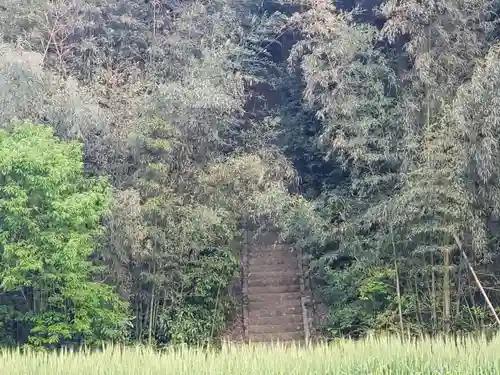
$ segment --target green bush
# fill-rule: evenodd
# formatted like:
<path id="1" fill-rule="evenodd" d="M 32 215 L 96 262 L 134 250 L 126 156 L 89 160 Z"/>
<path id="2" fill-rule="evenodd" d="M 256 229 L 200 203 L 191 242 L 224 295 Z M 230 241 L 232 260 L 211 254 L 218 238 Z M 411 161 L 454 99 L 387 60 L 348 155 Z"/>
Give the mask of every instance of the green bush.
<path id="1" fill-rule="evenodd" d="M 2 319 L 13 331 L 3 333 L 17 336 L 15 342 L 28 342 L 34 346 L 55 345 L 61 344 L 66 340 L 90 345 L 120 337 L 126 321 L 126 307 L 111 287 L 94 279 L 98 269 L 90 260 L 96 245 L 95 239 L 101 230 L 100 220 L 110 204 L 111 190 L 106 180 L 85 178 L 83 174 L 83 155 L 81 145 L 75 142 L 66 143 L 54 138 L 51 128 L 27 123 L 18 123 L 10 132 L 0 129 L 0 292 L 5 296 L 2 304 L 11 307 L 2 310 Z"/>

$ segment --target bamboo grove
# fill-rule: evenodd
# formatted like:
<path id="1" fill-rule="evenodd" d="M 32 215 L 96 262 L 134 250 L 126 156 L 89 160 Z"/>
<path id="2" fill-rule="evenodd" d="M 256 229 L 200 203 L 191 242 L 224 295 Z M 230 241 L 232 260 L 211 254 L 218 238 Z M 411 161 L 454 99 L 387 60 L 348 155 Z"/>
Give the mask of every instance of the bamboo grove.
<path id="1" fill-rule="evenodd" d="M 204 344 L 219 341 L 235 315 L 237 302 L 231 290 L 238 277 L 238 259 L 244 229 L 271 230 L 307 254 L 315 300 L 325 308 L 317 327 L 325 337 L 360 337 L 372 332 L 406 332 L 414 335 L 480 331 L 496 324 L 484 296 L 496 307 L 500 305 L 497 288 L 500 222 L 500 60 L 498 1 L 460 0 L 345 1 L 161 0 L 4 0 L 0 6 L 0 333 L 2 345 L 60 346 L 114 342 L 138 342 L 160 346 L 171 343 Z M 471 269 L 485 289 L 482 294 Z"/>

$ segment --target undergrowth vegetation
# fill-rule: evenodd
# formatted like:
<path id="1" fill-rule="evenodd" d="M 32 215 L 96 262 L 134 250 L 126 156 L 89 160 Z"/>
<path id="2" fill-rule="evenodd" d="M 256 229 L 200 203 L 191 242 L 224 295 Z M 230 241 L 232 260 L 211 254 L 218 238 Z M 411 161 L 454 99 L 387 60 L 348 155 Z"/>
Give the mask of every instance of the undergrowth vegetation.
<path id="1" fill-rule="evenodd" d="M 315 345 L 308 348 L 294 346 L 286 348 L 277 344 L 270 347 L 262 346 L 225 346 L 219 351 L 206 351 L 199 349 L 171 349 L 163 353 L 139 347 L 133 348 L 108 347 L 102 351 L 90 354 L 65 352 L 61 354 L 32 352 L 27 354 L 13 351 L 4 351 L 0 353 L 0 362 L 3 372 L 10 375 L 137 375 L 278 375 L 338 375 L 342 374 L 369 375 L 433 375 L 476 374 L 491 375 L 500 373 L 500 359 L 498 355 L 499 337 L 487 342 L 484 338 L 476 339 L 465 339 L 459 342 L 431 339 L 402 343 L 398 338 L 370 339 L 356 341 L 339 340 L 330 344 Z"/>

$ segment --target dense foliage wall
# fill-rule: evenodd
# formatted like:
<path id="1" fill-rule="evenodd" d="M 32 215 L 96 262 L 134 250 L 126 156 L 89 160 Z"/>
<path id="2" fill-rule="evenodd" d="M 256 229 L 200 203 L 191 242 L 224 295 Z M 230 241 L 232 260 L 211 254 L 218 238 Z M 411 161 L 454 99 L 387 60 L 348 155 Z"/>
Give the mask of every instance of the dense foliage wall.
<path id="1" fill-rule="evenodd" d="M 500 299 L 494 289 L 497 277 L 499 130 L 499 51 L 496 1 L 360 2 L 216 0 L 171 1 L 9 0 L 0 6 L 0 156 L 0 234 L 0 328 L 4 344 L 60 345 L 122 340 L 161 345 L 169 343 L 204 344 L 218 339 L 234 313 L 235 303 L 228 290 L 238 273 L 238 252 L 244 227 L 279 231 L 284 239 L 303 248 L 311 260 L 309 274 L 315 286 L 315 295 L 329 310 L 320 327 L 326 336 L 361 335 L 374 330 L 409 331 L 416 334 L 485 329 L 494 322 L 460 252 L 464 251 L 496 307 Z"/>
<path id="2" fill-rule="evenodd" d="M 332 237 L 321 246 L 313 242 L 309 248 L 314 259 L 312 272 L 319 296 L 330 309 L 323 326 L 328 335 L 361 335 L 374 330 L 408 331 L 417 334 L 483 329 L 494 322 L 459 250 L 463 250 L 482 279 L 490 298 L 499 301 L 495 293 L 497 241 L 496 181 L 494 176 L 499 155 L 496 150 L 498 118 L 492 101 L 497 96 L 496 81 L 490 74 L 497 69 L 497 21 L 494 10 L 499 6 L 494 2 L 450 2 L 446 1 L 383 3 L 372 11 L 373 17 L 359 17 L 364 12 L 359 8 L 347 13 L 340 11 L 327 1 L 313 1 L 290 20 L 302 33 L 302 39 L 293 46 L 289 64 L 301 81 L 300 89 L 304 111 L 294 111 L 295 117 L 313 111 L 317 121 L 301 122 L 296 129 L 315 129 L 307 135 L 310 160 L 318 160 L 318 154 L 325 158 L 320 170 L 329 172 L 310 176 L 310 170 L 303 169 L 314 187 L 321 180 L 324 186 L 317 195 L 317 200 L 334 227 Z M 333 178 L 339 166 L 345 172 L 341 178 Z"/>

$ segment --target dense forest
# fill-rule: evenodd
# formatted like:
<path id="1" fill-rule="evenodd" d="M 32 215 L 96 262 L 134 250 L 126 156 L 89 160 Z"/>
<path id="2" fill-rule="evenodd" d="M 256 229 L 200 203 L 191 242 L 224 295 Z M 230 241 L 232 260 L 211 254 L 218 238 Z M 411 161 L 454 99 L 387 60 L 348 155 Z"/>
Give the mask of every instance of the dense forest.
<path id="1" fill-rule="evenodd" d="M 362 336 L 372 332 L 405 332 L 414 335 L 479 331 L 496 324 L 471 270 L 475 271 L 494 307 L 500 306 L 497 282 L 500 275 L 500 35 L 498 0 L 275 0 L 2 0 L 0 4 L 0 344 L 43 346 L 138 342 L 159 346 L 171 343 L 201 344 L 218 340 L 234 316 L 237 302 L 230 291 L 239 271 L 239 254 L 244 229 L 279 232 L 283 240 L 307 253 L 314 295 L 328 310 L 319 328 L 325 337 Z"/>

